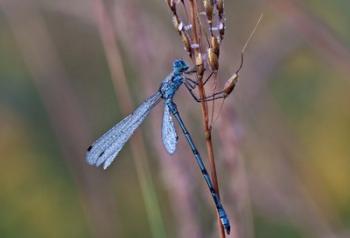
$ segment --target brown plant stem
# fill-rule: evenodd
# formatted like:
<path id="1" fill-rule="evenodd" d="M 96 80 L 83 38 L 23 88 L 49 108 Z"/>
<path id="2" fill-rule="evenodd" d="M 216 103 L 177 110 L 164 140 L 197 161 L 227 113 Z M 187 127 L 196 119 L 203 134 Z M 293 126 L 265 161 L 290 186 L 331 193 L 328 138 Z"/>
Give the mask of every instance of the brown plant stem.
<path id="1" fill-rule="evenodd" d="M 201 103 L 201 107 L 205 137 L 209 163 L 210 165 L 210 176 L 213 183 L 214 188 L 220 198 L 220 196 L 216 168 L 212 139 L 212 129 L 209 125 L 208 107 L 207 102 L 203 101 Z M 194 48 L 194 62 L 197 67 L 197 79 L 199 83 L 198 90 L 200 98 L 204 98 L 206 94 L 203 83 L 203 79 L 204 69 L 203 62 L 198 62 L 198 55 L 200 55 L 200 48 Z M 197 13 L 198 7 L 196 0 L 190 0 L 191 10 L 191 21 L 193 28 L 193 39 L 194 43 L 201 45 L 201 39 L 197 29 L 198 25 L 198 17 Z M 219 217 L 217 213 L 217 222 L 219 233 L 221 238 L 225 238 L 225 233 L 223 225 L 222 225 Z"/>
<path id="2" fill-rule="evenodd" d="M 230 219 L 236 228 L 232 230 L 231 236 L 235 238 L 251 238 L 255 237 L 254 232 L 253 217 L 251 205 L 251 200 L 249 192 L 250 189 L 248 179 L 247 169 L 239 149 L 240 149 L 243 139 L 239 134 L 238 129 L 241 126 L 238 120 L 236 111 L 231 107 L 224 110 L 217 124 L 218 130 L 218 135 L 222 148 L 223 162 L 225 170 L 230 172 L 228 176 L 231 189 L 228 190 L 228 199 L 229 211 L 236 215 Z"/>

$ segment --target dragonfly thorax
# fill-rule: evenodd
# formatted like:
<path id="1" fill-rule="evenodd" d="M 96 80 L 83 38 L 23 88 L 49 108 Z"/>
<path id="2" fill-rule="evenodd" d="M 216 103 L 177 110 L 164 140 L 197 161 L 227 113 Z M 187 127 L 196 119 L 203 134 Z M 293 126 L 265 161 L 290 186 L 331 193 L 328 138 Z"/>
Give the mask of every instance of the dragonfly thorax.
<path id="1" fill-rule="evenodd" d="M 166 100 L 167 99 L 172 99 L 174 96 L 179 87 L 183 84 L 183 80 L 184 80 L 182 75 L 174 75 L 173 73 L 166 77 L 166 78 L 162 83 L 160 89 L 161 95 L 162 93 L 162 98 Z"/>
<path id="2" fill-rule="evenodd" d="M 184 76 L 183 75 L 189 67 L 186 63 L 185 61 L 180 59 L 181 60 L 175 60 L 172 65 L 173 69 L 173 70 L 170 75 L 167 76 L 163 81 L 160 87 L 160 91 L 163 99 L 172 99 L 179 87 L 183 84 L 184 80 Z"/>

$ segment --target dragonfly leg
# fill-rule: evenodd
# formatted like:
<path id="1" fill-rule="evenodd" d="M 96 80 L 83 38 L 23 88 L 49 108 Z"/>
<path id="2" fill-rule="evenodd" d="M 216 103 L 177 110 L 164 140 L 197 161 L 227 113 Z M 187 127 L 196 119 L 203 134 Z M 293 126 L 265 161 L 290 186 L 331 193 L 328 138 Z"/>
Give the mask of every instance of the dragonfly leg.
<path id="1" fill-rule="evenodd" d="M 184 81 L 184 84 L 190 88 L 191 90 L 195 89 L 197 85 L 196 84 L 192 84 L 192 82 L 190 81 Z"/>
<path id="2" fill-rule="evenodd" d="M 190 78 L 186 77 L 185 76 L 186 81 L 184 82 L 189 82 L 187 83 L 191 84 L 191 88 L 193 89 L 199 85 L 200 84 L 196 81 Z M 214 73 L 215 72 L 211 72 L 208 77 L 207 77 L 203 83 L 203 86 L 207 83 Z"/>
<path id="3" fill-rule="evenodd" d="M 212 71 L 207 78 L 203 83 L 203 85 L 205 85 L 213 75 L 214 73 L 214 71 Z"/>
<path id="4" fill-rule="evenodd" d="M 193 91 L 194 88 L 192 88 L 188 85 L 186 83 L 184 84 L 186 88 L 189 92 L 192 97 L 193 97 L 195 101 L 200 102 L 198 97 L 197 97 Z"/>
<path id="5" fill-rule="evenodd" d="M 209 101 L 213 101 L 218 99 L 225 98 L 227 95 L 225 91 L 223 91 L 217 92 L 209 96 L 207 96 L 203 98 L 201 98 L 196 95 L 191 87 L 185 83 L 185 86 L 189 92 L 192 97 L 193 97 L 196 102 L 201 102 L 205 101 L 205 102 Z"/>
<path id="6" fill-rule="evenodd" d="M 199 85 L 197 81 L 196 83 L 196 81 L 191 79 L 191 78 L 186 77 L 185 79 L 187 80 L 185 82 L 189 83 L 193 83 L 192 84 L 194 88 Z"/>

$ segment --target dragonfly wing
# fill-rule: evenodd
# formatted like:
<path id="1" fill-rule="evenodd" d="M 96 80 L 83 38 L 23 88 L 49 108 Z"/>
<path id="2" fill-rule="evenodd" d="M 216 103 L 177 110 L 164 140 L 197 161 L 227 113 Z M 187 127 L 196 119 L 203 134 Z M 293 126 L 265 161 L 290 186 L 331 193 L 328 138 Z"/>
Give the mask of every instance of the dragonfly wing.
<path id="1" fill-rule="evenodd" d="M 178 140 L 178 138 L 172 117 L 170 113 L 169 109 L 170 108 L 166 105 L 165 104 L 164 111 L 162 126 L 162 138 L 163 144 L 165 147 L 165 148 L 169 154 L 173 154 L 174 153 L 176 149 L 176 145 Z"/>
<path id="2" fill-rule="evenodd" d="M 104 134 L 91 145 L 88 149 L 86 155 L 86 161 L 91 165 L 99 166 L 104 163 L 103 168 L 105 169 L 111 164 L 125 144 L 127 142 L 134 132 L 141 124 L 147 116 L 151 110 L 159 101 L 161 97 L 160 91 L 153 95 L 144 101 L 136 110 L 121 121 Z"/>

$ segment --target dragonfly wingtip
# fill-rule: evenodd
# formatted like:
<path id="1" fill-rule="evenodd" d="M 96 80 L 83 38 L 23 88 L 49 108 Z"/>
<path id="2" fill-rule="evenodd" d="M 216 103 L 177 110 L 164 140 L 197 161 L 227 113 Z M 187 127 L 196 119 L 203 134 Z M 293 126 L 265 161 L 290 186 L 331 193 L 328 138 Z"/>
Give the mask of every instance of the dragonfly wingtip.
<path id="1" fill-rule="evenodd" d="M 106 161 L 103 166 L 104 171 L 105 170 L 110 166 L 111 162 Z"/>
<path id="2" fill-rule="evenodd" d="M 92 148 L 92 145 L 90 145 L 87 150 L 87 152 L 90 152 Z"/>

